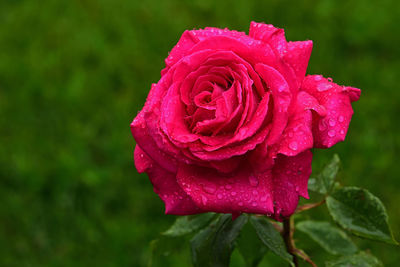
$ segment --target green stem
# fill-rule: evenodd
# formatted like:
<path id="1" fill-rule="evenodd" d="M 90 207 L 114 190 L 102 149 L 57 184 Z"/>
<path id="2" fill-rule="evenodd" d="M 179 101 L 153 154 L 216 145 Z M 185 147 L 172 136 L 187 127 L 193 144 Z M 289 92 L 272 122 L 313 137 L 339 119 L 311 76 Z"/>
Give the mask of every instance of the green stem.
<path id="1" fill-rule="evenodd" d="M 296 267 L 299 266 L 297 256 L 295 252 L 295 247 L 293 237 L 294 230 L 294 226 L 293 217 L 288 217 L 290 218 L 284 218 L 283 221 L 283 227 L 282 236 L 284 240 L 286 247 L 287 251 L 293 256 L 293 262 Z"/>
<path id="2" fill-rule="evenodd" d="M 299 265 L 297 256 L 308 262 L 308 263 L 314 267 L 318 267 L 317 266 L 310 258 L 305 252 L 297 248 L 296 249 L 295 243 L 293 238 L 294 230 L 294 220 L 292 216 L 291 217 L 283 219 L 283 228 L 281 233 L 285 243 L 287 251 L 293 256 L 293 262 L 296 267 L 300 266 Z"/>

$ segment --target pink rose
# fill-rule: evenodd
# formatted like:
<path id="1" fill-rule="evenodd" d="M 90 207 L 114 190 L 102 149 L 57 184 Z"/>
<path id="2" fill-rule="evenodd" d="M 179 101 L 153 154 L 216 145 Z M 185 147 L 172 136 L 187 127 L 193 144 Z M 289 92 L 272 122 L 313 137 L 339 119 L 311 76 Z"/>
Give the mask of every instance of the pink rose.
<path id="1" fill-rule="evenodd" d="M 184 215 L 207 212 L 231 213 L 236 215 L 243 212 L 269 215 L 278 219 L 282 216 L 289 216 L 295 211 L 300 196 L 308 199 L 307 184 L 311 172 L 312 148 L 327 148 L 344 139 L 353 113 L 351 102 L 358 100 L 360 89 L 338 85 L 320 75 L 305 75 L 312 48 L 312 41 L 287 42 L 283 30 L 267 24 L 251 22 L 249 36 L 242 32 L 213 28 L 185 31 L 165 61 L 167 66 L 162 70 L 160 81 L 152 86 L 144 107 L 131 124 L 132 133 L 137 143 L 134 154 L 135 164 L 139 172 L 147 172 L 155 191 L 165 203 L 167 214 Z"/>

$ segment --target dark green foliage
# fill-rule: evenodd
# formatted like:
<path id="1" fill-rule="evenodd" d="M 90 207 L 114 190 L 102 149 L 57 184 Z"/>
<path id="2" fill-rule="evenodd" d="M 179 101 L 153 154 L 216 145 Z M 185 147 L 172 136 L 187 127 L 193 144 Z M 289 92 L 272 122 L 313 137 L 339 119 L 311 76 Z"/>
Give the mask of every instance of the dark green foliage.
<path id="1" fill-rule="evenodd" d="M 220 267 L 229 266 L 230 257 L 235 245 L 235 241 L 239 234 L 241 229 L 248 219 L 247 216 L 243 215 L 237 218 L 233 222 L 231 214 L 224 214 L 214 223 L 213 223 L 195 235 L 191 241 L 191 245 L 193 265 L 196 267 Z"/>
<path id="2" fill-rule="evenodd" d="M 308 221 L 302 221 L 296 225 L 296 229 L 301 231 L 307 234 L 322 247 L 328 252 L 335 255 L 343 255 L 354 254 L 357 250 L 356 246 L 346 234 L 346 233 L 336 227 L 335 227 L 328 222 Z"/>
<path id="3" fill-rule="evenodd" d="M 245 262 L 247 267 L 253 267 L 257 266 L 264 256 L 264 255 L 268 250 L 267 248 L 260 239 L 251 224 L 247 223 L 243 228 L 237 241 L 237 246 Z"/>
<path id="4" fill-rule="evenodd" d="M 340 160 L 337 154 L 335 154 L 332 159 L 330 163 L 326 165 L 322 171 L 317 175 L 317 178 L 310 178 L 308 184 L 308 189 L 315 192 L 319 193 L 323 195 L 327 194 L 332 190 L 339 168 Z"/>
<path id="5" fill-rule="evenodd" d="M 355 234 L 363 237 L 381 241 L 391 244 L 398 244 L 394 239 L 388 224 L 388 216 L 382 202 L 376 197 L 369 192 L 367 190 L 355 187 L 344 187 L 334 191 L 333 194 L 327 197 L 327 206 L 330 213 L 334 220 L 343 228 L 350 231 Z"/>
<path id="6" fill-rule="evenodd" d="M 355 255 L 345 256 L 336 260 L 327 262 L 325 267 L 377 267 L 381 267 L 383 266 L 381 262 L 376 258 L 372 255 L 364 252 L 361 252 Z"/>
<path id="7" fill-rule="evenodd" d="M 258 236 L 264 244 L 266 246 L 274 253 L 287 261 L 287 262 L 292 263 L 292 257 L 287 251 L 283 240 L 280 234 L 268 220 L 264 218 L 250 217 L 250 221 L 252 225 L 257 232 Z"/>

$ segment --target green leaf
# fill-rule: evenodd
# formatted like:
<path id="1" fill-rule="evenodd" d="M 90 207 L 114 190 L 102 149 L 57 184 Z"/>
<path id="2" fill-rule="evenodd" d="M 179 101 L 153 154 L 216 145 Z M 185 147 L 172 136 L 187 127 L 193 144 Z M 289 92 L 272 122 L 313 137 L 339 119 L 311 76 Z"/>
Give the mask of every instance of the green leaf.
<path id="1" fill-rule="evenodd" d="M 332 195 L 327 197 L 327 206 L 330 213 L 333 218 L 340 226 L 356 235 L 367 238 L 381 241 L 392 244 L 398 244 L 394 239 L 388 224 L 388 217 L 385 209 L 381 201 L 367 190 L 355 187 L 344 187 L 334 191 Z"/>
<path id="2" fill-rule="evenodd" d="M 161 234 L 168 236 L 180 236 L 192 233 L 204 227 L 211 221 L 214 216 L 215 218 L 215 213 L 203 213 L 205 214 L 187 216 L 179 217 L 169 229 L 163 233 Z"/>
<path id="3" fill-rule="evenodd" d="M 340 258 L 334 261 L 332 261 L 326 262 L 326 267 L 382 267 L 383 265 L 377 258 L 370 254 L 364 252 L 360 252 L 360 253 L 354 255 L 346 256 Z"/>
<path id="4" fill-rule="evenodd" d="M 280 234 L 268 220 L 259 217 L 251 216 L 250 221 L 256 231 L 257 234 L 261 241 L 273 252 L 277 255 L 284 259 L 288 262 L 293 266 L 292 256 L 287 252 L 284 242 Z"/>
<path id="5" fill-rule="evenodd" d="M 230 257 L 234 247 L 236 238 L 237 238 L 243 226 L 247 221 L 248 217 L 243 215 L 233 220 L 231 214 L 224 214 L 217 220 L 212 223 L 193 237 L 191 241 L 192 259 L 194 266 L 204 267 L 213 266 L 229 266 Z"/>
<path id="6" fill-rule="evenodd" d="M 315 192 L 325 195 L 331 191 L 337 174 L 339 169 L 340 161 L 340 160 L 337 154 L 335 154 L 331 160 L 324 168 L 321 173 L 318 174 L 316 178 L 310 178 L 308 184 L 308 189 Z"/>
<path id="7" fill-rule="evenodd" d="M 246 266 L 251 267 L 256 267 L 262 259 L 264 255 L 268 250 L 266 246 L 262 242 L 259 238 L 254 228 L 250 224 L 246 224 L 243 228 L 237 241 L 237 246 L 240 253 L 243 257 L 244 261 L 246 262 Z"/>
<path id="8" fill-rule="evenodd" d="M 300 230 L 308 235 L 322 247 L 328 252 L 335 255 L 347 255 L 356 253 L 358 249 L 348 236 L 343 231 L 332 225 L 328 222 L 307 221 L 303 221 L 296 224 L 296 229 Z"/>

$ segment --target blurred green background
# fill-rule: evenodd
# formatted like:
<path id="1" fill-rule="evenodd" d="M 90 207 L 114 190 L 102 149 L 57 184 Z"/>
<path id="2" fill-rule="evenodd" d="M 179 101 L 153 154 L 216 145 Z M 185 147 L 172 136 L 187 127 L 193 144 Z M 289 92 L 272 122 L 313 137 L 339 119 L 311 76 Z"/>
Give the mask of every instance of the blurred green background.
<path id="1" fill-rule="evenodd" d="M 184 30 L 212 26 L 247 31 L 251 20 L 268 22 L 285 29 L 287 40 L 314 40 L 314 48 L 307 72 L 333 77 L 335 82 L 362 88 L 362 99 L 353 105 L 355 112 L 346 142 L 339 144 L 332 149 L 316 151 L 313 166 L 317 171 L 336 151 L 341 157 L 343 166 L 340 177 L 343 184 L 365 187 L 382 199 L 387 208 L 396 239 L 400 240 L 400 167 L 399 163 L 400 133 L 400 91 L 399 82 L 400 60 L 400 1 L 339 0 L 259 1 L 242 0 L 231 2 L 204 0 L 168 1 L 65 0 L 41 1 L 1 0 L 0 8 L 0 266 L 145 266 L 149 256 L 149 242 L 175 220 L 174 216 L 164 216 L 163 204 L 154 193 L 146 175 L 137 174 L 132 160 L 134 143 L 130 133 L 129 124 L 142 106 L 152 82 L 157 82 L 164 65 L 163 61 Z M 357 240 L 360 247 L 370 250 L 388 266 L 398 266 L 400 251 L 398 247 Z M 312 241 L 302 236 L 298 244 L 320 263 L 327 255 Z M 189 262 L 187 242 L 183 252 L 166 257 L 161 266 L 187 266 Z M 262 266 L 282 266 L 273 256 L 267 255 Z M 314 212 L 304 214 L 313 218 L 327 216 L 321 207 Z M 241 266 L 241 258 L 235 252 L 232 262 L 233 266 Z"/>

